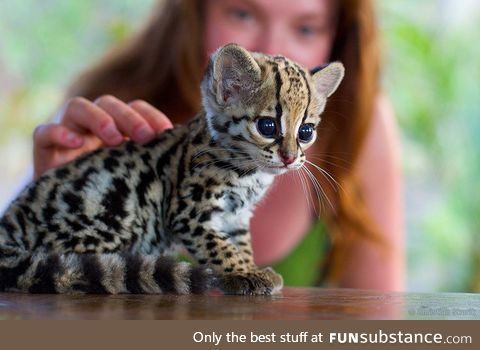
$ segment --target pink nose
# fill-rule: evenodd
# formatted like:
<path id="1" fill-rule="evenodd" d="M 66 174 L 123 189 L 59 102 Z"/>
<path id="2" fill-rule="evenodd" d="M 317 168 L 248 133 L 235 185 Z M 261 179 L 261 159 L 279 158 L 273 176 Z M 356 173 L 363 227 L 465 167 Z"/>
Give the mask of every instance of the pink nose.
<path id="1" fill-rule="evenodd" d="M 286 166 L 295 162 L 296 156 L 293 154 L 292 153 L 279 151 L 279 155 L 282 161 Z"/>

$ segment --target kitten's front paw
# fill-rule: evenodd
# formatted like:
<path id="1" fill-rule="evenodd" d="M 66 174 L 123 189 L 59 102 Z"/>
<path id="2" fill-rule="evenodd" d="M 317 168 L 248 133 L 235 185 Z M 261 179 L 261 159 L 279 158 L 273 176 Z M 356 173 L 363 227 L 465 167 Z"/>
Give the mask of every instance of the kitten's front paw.
<path id="1" fill-rule="evenodd" d="M 269 295 L 278 293 L 283 288 L 283 278 L 271 268 L 265 268 L 243 273 L 232 273 L 226 274 L 220 277 L 220 289 L 222 289 L 225 294 L 246 295 Z"/>

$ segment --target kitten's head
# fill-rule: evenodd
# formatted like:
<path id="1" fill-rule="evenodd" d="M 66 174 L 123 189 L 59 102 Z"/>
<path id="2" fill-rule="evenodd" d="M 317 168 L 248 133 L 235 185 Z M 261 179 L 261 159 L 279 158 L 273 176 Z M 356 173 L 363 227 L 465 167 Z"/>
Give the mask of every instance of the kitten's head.
<path id="1" fill-rule="evenodd" d="M 229 44 L 219 49 L 211 56 L 208 69 L 202 84 L 203 105 L 206 112 L 209 130 L 216 141 L 224 147 L 250 157 L 259 169 L 270 173 L 279 174 L 288 170 L 300 168 L 305 161 L 305 150 L 311 146 L 316 138 L 316 128 L 320 122 L 327 98 L 336 90 L 344 75 L 344 68 L 341 63 L 335 62 L 310 72 L 294 62 L 282 56 L 270 56 L 258 53 L 251 53 L 235 44 Z"/>

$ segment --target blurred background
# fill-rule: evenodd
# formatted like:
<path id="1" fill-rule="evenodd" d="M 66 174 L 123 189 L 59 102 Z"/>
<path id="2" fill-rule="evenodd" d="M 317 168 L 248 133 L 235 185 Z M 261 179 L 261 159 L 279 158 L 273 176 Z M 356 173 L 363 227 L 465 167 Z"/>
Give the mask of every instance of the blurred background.
<path id="1" fill-rule="evenodd" d="M 408 291 L 480 291 L 480 40 L 480 0 L 378 0 L 377 5 L 383 43 L 384 72 L 383 86 L 393 103 L 402 133 L 408 256 Z M 31 137 L 34 127 L 51 117 L 60 106 L 65 88 L 78 73 L 101 55 L 107 47 L 123 39 L 141 25 L 155 0 L 21 0 L 1 0 L 0 8 L 0 213 L 27 177 L 31 161 Z"/>

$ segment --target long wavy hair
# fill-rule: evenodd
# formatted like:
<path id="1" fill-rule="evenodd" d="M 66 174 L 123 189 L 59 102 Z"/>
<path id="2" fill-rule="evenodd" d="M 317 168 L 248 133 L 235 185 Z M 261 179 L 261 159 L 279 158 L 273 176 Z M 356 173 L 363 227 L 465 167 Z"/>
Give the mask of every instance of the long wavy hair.
<path id="1" fill-rule="evenodd" d="M 374 223 L 365 206 L 355 169 L 370 123 L 378 90 L 379 65 L 378 34 L 372 0 L 338 0 L 338 21 L 329 61 L 340 60 L 345 66 L 347 74 L 339 89 L 328 102 L 314 152 L 324 156 L 319 165 L 334 177 L 339 184 L 336 192 L 323 176 L 319 175 L 317 179 L 325 190 L 332 204 L 320 213 L 327 226 L 332 242 L 331 252 L 326 260 L 329 281 L 341 278 L 344 256 L 358 239 L 369 239 L 381 243 L 379 229 Z M 204 71 L 203 36 L 204 0 L 164 0 L 158 2 L 145 26 L 138 33 L 108 52 L 99 63 L 81 75 L 70 88 L 69 96 L 83 96 L 92 100 L 103 94 L 112 94 L 123 100 L 144 99 L 158 108 L 175 121 L 177 115 L 194 115 L 200 108 L 199 85 Z"/>

